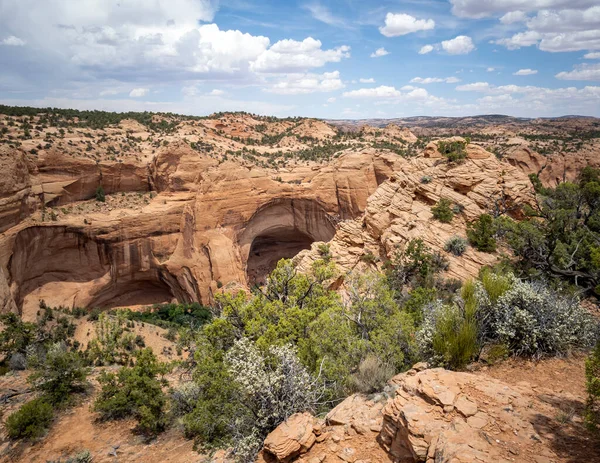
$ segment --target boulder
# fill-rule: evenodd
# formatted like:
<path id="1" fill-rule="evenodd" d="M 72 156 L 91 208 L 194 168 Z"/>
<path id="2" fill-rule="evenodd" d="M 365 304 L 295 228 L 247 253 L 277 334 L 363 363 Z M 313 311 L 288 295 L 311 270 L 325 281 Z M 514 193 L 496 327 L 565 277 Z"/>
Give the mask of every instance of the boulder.
<path id="1" fill-rule="evenodd" d="M 264 451 L 272 455 L 280 462 L 288 462 L 294 457 L 307 452 L 315 442 L 316 438 L 313 425 L 314 421 L 314 417 L 308 413 L 297 413 L 291 416 L 268 435 L 264 442 Z"/>

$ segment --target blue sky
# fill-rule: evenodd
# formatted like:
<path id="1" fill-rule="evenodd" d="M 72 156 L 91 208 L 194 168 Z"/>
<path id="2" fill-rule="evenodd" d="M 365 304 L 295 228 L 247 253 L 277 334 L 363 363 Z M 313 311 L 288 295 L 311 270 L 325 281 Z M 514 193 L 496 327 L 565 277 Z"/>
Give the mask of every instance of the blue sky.
<path id="1" fill-rule="evenodd" d="M 574 114 L 600 116 L 600 5 L 597 0 L 480 0 L 368 1 L 346 0 L 295 1 L 253 0 L 44 0 L 0 0 L 0 102 L 7 104 L 68 107 L 84 109 L 170 111 L 201 116 L 215 111 L 240 110 L 281 116 L 296 115 L 329 118 L 356 118 L 448 115 L 452 116 L 497 113 L 528 117 Z"/>

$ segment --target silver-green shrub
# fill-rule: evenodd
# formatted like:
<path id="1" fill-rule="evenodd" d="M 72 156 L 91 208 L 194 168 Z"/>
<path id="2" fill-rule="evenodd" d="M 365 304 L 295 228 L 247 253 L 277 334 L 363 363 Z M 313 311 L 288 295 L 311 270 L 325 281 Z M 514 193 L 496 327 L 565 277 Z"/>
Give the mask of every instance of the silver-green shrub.
<path id="1" fill-rule="evenodd" d="M 453 254 L 457 256 L 461 256 L 466 250 L 468 245 L 468 241 L 466 239 L 459 236 L 453 236 L 447 240 L 444 247 L 445 251 Z"/>
<path id="2" fill-rule="evenodd" d="M 229 371 L 239 390 L 240 400 L 251 413 L 238 415 L 231 424 L 234 436 L 234 454 L 237 461 L 252 461 L 260 449 L 267 434 L 295 412 L 312 411 L 320 398 L 320 390 L 316 381 L 299 361 L 295 349 L 290 345 L 274 346 L 263 352 L 250 340 L 243 338 L 235 343 L 226 356 Z"/>
<path id="3" fill-rule="evenodd" d="M 588 311 L 580 305 L 577 298 L 559 294 L 543 282 L 530 282 L 522 281 L 510 275 L 512 286 L 493 302 L 481 283 L 478 288 L 480 309 L 485 314 L 485 336 L 491 340 L 505 344 L 513 354 L 526 356 L 539 357 L 546 354 L 558 355 L 566 353 L 571 349 L 591 347 L 594 343 L 598 332 L 598 326 Z"/>

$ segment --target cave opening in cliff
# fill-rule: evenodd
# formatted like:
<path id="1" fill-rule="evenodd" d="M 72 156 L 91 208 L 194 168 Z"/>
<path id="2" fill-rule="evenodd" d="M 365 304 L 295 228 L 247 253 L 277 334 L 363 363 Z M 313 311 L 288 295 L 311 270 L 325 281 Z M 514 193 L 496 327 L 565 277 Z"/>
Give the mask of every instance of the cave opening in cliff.
<path id="1" fill-rule="evenodd" d="M 252 286 L 264 283 L 268 275 L 275 267 L 280 259 L 293 257 L 303 250 L 310 248 L 312 243 L 318 241 L 326 242 L 332 239 L 335 233 L 335 226 L 332 218 L 317 200 L 283 198 L 273 200 L 259 208 L 248 222 L 240 237 L 240 244 L 246 253 L 246 271 L 248 283 Z"/>
<path id="2" fill-rule="evenodd" d="M 251 247 L 247 265 L 247 272 L 248 280 L 251 285 L 263 284 L 269 274 L 276 266 L 279 260 L 285 258 L 292 258 L 304 249 L 309 249 L 314 240 L 309 236 L 297 230 L 286 228 L 270 230 L 267 234 L 257 236 L 254 240 Z"/>

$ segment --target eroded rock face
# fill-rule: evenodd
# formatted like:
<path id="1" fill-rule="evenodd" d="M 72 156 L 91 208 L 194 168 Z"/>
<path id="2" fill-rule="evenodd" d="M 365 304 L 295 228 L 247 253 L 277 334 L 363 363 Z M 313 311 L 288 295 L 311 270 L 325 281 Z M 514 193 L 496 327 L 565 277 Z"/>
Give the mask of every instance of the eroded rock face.
<path id="1" fill-rule="evenodd" d="M 443 251 L 446 241 L 454 235 L 466 237 L 466 225 L 483 213 L 489 212 L 495 203 L 501 209 L 518 216 L 522 205 L 533 201 L 531 184 L 527 176 L 519 169 L 499 160 L 492 154 L 474 145 L 467 145 L 467 159 L 460 164 L 449 163 L 438 153 L 436 144 L 432 143 L 416 158 L 402 159 L 394 165 L 394 173 L 369 197 L 365 212 L 361 218 L 341 223 L 329 247 L 334 259 L 342 274 L 355 268 L 361 269 L 367 265 L 360 259 L 369 252 L 383 260 L 392 257 L 393 253 L 412 239 L 421 238 L 431 249 Z M 445 252 L 450 263 L 447 276 L 462 280 L 476 275 L 481 266 L 495 263 L 498 256 L 479 252 L 470 247 L 460 258 Z M 451 223 L 445 224 L 434 219 L 430 209 L 442 198 L 447 198 L 455 204 L 457 212 Z M 318 249 L 314 245 L 311 251 L 300 253 L 296 259 L 301 268 L 309 268 L 311 262 L 319 257 Z M 458 136 L 449 140 L 465 141 Z"/>
<path id="2" fill-rule="evenodd" d="M 30 170 L 32 167 L 28 164 L 23 152 L 19 150 L 13 150 L 4 145 L 0 147 L 0 179 L 0 233 L 17 224 L 28 215 L 35 201 L 30 197 L 31 191 L 31 185 Z"/>
<path id="3" fill-rule="evenodd" d="M 393 172 L 401 158 L 396 155 L 371 149 L 363 152 L 348 151 L 330 163 L 319 166 L 302 164 L 276 172 L 237 160 L 222 162 L 183 143 L 176 142 L 160 149 L 148 167 L 122 163 L 100 163 L 52 152 L 44 153 L 33 166 L 12 156 L 10 163 L 15 172 L 11 183 L 2 185 L 6 196 L 22 198 L 0 211 L 5 211 L 7 228 L 0 236 L 0 309 L 18 310 L 33 317 L 41 298 L 51 305 L 112 307 L 167 302 L 171 300 L 210 302 L 216 291 L 248 288 L 249 283 L 260 282 L 280 258 L 292 256 L 316 241 L 327 241 L 334 236 L 338 220 L 358 217 L 364 212 L 368 198 Z M 67 211 L 54 218 L 40 216 L 40 204 L 57 207 L 79 204 L 78 200 L 92 198 L 100 184 L 106 193 L 138 191 L 140 197 L 151 187 L 154 193 L 137 207 L 104 208 L 105 213 L 71 214 Z M 37 213 L 24 207 L 32 200 L 38 202 Z"/>

